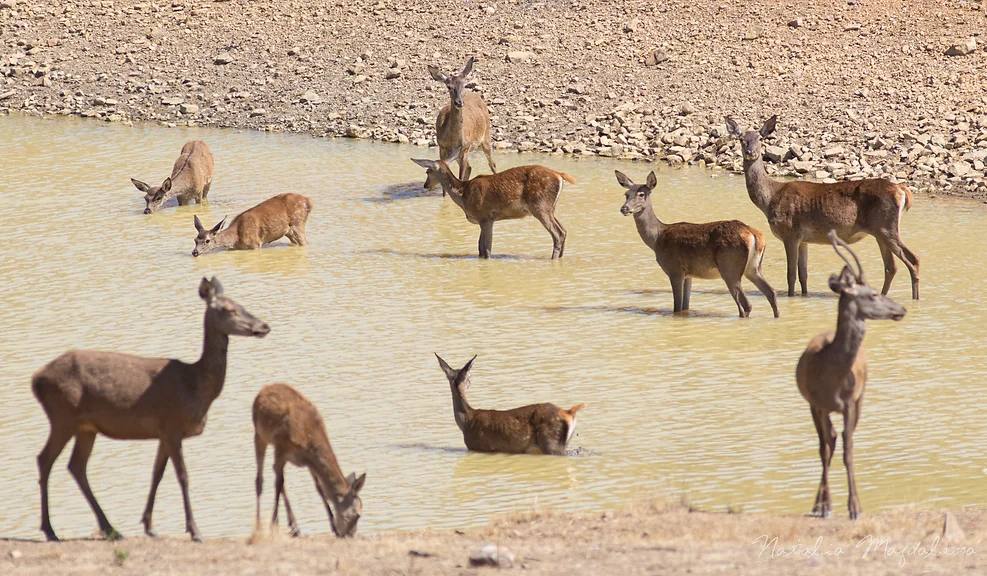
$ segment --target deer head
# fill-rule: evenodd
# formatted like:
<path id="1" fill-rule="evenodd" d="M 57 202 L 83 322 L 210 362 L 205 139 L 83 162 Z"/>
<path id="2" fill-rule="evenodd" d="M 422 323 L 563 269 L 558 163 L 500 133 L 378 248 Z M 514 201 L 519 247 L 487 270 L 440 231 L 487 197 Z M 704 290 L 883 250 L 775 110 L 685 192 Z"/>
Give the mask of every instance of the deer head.
<path id="1" fill-rule="evenodd" d="M 886 296 L 881 294 L 870 287 L 864 279 L 863 272 L 859 259 L 846 242 L 838 237 L 834 229 L 829 232 L 829 238 L 836 252 L 846 263 L 840 274 L 832 274 L 828 282 L 832 291 L 840 295 L 840 307 L 841 311 L 845 308 L 851 316 L 859 320 L 874 320 L 889 319 L 897 321 L 902 319 L 906 313 L 906 309 Z M 856 272 L 852 267 L 849 259 L 841 252 L 841 248 L 851 255 L 856 265 Z"/>
<path id="2" fill-rule="evenodd" d="M 150 214 L 160 208 L 167 199 L 172 185 L 171 177 L 164 180 L 160 186 L 152 187 L 141 181 L 131 178 L 131 181 L 138 190 L 144 193 L 144 199 L 146 203 L 144 214 Z"/>
<path id="3" fill-rule="evenodd" d="M 443 359 L 436 353 L 435 355 L 441 368 L 445 374 L 450 385 L 453 398 L 454 417 L 458 427 L 463 430 L 467 420 L 467 403 L 465 399 L 465 391 L 469 388 L 470 384 L 469 374 L 472 367 L 477 356 L 476 355 L 471 359 L 459 370 L 454 369 Z"/>
<path id="4" fill-rule="evenodd" d="M 197 236 L 195 239 L 195 247 L 192 253 L 194 257 L 204 254 L 212 250 L 216 247 L 214 240 L 216 235 L 219 233 L 226 221 L 226 216 L 211 229 L 205 229 L 197 215 L 194 215 L 194 225 L 197 231 Z"/>
<path id="5" fill-rule="evenodd" d="M 639 213 L 646 209 L 650 202 L 650 196 L 658 182 L 654 171 L 650 172 L 647 179 L 647 183 L 643 185 L 636 185 L 623 173 L 615 170 L 615 175 L 619 184 L 626 189 L 625 198 L 625 202 L 619 211 L 625 216 Z"/>
<path id="6" fill-rule="evenodd" d="M 730 116 L 725 118 L 728 133 L 740 140 L 742 152 L 745 161 L 752 162 L 762 157 L 763 151 L 761 139 L 766 137 L 773 133 L 776 127 L 777 119 L 777 115 L 774 115 L 767 119 L 759 130 L 750 130 L 743 133 L 739 126 Z"/>
<path id="7" fill-rule="evenodd" d="M 210 281 L 204 277 L 199 284 L 199 295 L 207 303 L 206 324 L 214 327 L 222 333 L 227 335 L 250 336 L 262 338 L 270 332 L 270 326 L 248 312 L 245 308 L 223 294 L 223 287 L 215 276 Z"/>
<path id="8" fill-rule="evenodd" d="M 427 67 L 428 71 L 433 79 L 445 84 L 449 92 L 451 102 L 456 109 L 462 109 L 464 104 L 463 97 L 464 90 L 467 86 L 468 77 L 472 73 L 474 64 L 476 60 L 471 56 L 460 73 L 451 76 L 443 73 L 436 67 L 431 65 Z"/>
<path id="9" fill-rule="evenodd" d="M 448 165 L 451 159 L 434 161 L 423 159 L 416 159 L 412 158 L 411 160 L 420 166 L 426 169 L 426 180 L 424 185 L 426 189 L 430 189 L 439 184 L 445 193 L 451 197 L 458 205 L 462 206 L 462 195 L 458 192 L 463 183 L 453 173 Z M 467 171 L 467 178 L 470 172 Z"/>
<path id="10" fill-rule="evenodd" d="M 346 493 L 340 496 L 334 502 L 335 513 L 332 518 L 332 529 L 337 536 L 342 538 L 355 536 L 358 522 L 362 514 L 362 501 L 359 496 L 366 479 L 366 472 L 357 477 L 352 472 L 346 479 L 348 487 Z"/>

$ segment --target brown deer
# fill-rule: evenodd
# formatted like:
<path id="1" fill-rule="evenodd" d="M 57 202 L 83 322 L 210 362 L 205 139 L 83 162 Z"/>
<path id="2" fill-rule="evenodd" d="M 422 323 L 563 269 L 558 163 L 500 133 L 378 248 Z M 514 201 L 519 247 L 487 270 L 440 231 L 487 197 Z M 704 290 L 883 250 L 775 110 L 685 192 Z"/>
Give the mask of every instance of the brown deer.
<path id="1" fill-rule="evenodd" d="M 188 205 L 194 201 L 200 203 L 207 198 L 212 183 L 214 162 L 212 153 L 204 141 L 188 141 L 183 147 L 180 155 L 174 164 L 171 175 L 163 181 L 161 185 L 153 187 L 141 181 L 131 178 L 132 182 L 137 189 L 145 194 L 146 207 L 143 214 L 150 214 L 162 207 L 168 199 L 176 197 L 180 206 Z"/>
<path id="2" fill-rule="evenodd" d="M 895 257 L 901 259 L 911 275 L 912 299 L 919 299 L 919 258 L 901 242 L 899 228 L 902 214 L 911 207 L 912 195 L 908 187 L 883 179 L 868 179 L 826 183 L 803 181 L 775 181 L 767 175 L 762 157 L 762 140 L 776 129 L 777 116 L 772 116 L 757 130 L 743 132 L 732 118 L 726 117 L 728 132 L 741 140 L 747 191 L 752 201 L 766 216 L 772 233 L 784 243 L 787 259 L 788 296 L 794 296 L 796 271 L 803 295 L 807 295 L 807 252 L 809 243 L 828 244 L 827 233 L 834 228 L 845 242 L 854 243 L 869 235 L 876 239 L 884 262 L 885 276 L 882 294 L 887 295 L 896 271 Z"/>
<path id="3" fill-rule="evenodd" d="M 832 412 L 843 413 L 844 464 L 847 472 L 849 493 L 848 506 L 850 519 L 856 519 L 861 511 L 855 482 L 853 456 L 853 435 L 860 418 L 861 408 L 867 377 L 867 363 L 862 347 L 866 326 L 864 321 L 884 319 L 901 320 L 906 314 L 906 309 L 884 295 L 878 294 L 865 282 L 861 265 L 856 255 L 834 230 L 828 236 L 834 249 L 846 263 L 841 273 L 830 276 L 829 287 L 839 295 L 837 330 L 821 334 L 812 339 L 801 356 L 797 365 L 796 378 L 799 391 L 809 404 L 819 441 L 819 453 L 822 466 L 822 474 L 812 513 L 820 517 L 830 517 L 832 505 L 828 481 L 829 466 L 836 447 L 836 433 L 830 418 Z M 852 256 L 856 264 L 856 271 L 853 270 L 847 257 L 840 251 L 841 246 Z"/>
<path id="4" fill-rule="evenodd" d="M 479 176 L 470 180 L 461 180 L 453 174 L 446 161 L 411 159 L 427 170 L 427 178 L 439 182 L 443 189 L 464 212 L 468 221 L 479 225 L 481 229 L 478 245 L 479 257 L 490 258 L 492 248 L 493 226 L 496 221 L 523 218 L 531 214 L 542 224 L 551 235 L 553 243 L 552 259 L 562 258 L 567 232 L 554 214 L 555 208 L 563 187 L 563 182 L 576 183 L 570 175 L 537 165 L 515 167 L 496 174 Z M 468 178 L 470 169 L 465 172 Z"/>
<path id="5" fill-rule="evenodd" d="M 302 195 L 290 193 L 285 193 L 270 198 L 236 216 L 226 229 L 222 229 L 226 219 L 222 220 L 211 229 L 205 229 L 198 216 L 194 216 L 194 225 L 197 231 L 194 248 L 192 255 L 196 257 L 218 248 L 241 250 L 261 248 L 263 244 L 271 243 L 286 236 L 292 244 L 302 246 L 306 244 L 305 226 L 313 204 L 310 199 Z"/>
<path id="6" fill-rule="evenodd" d="M 188 477 L 182 450 L 182 439 L 202 434 L 208 409 L 221 392 L 224 384 L 230 335 L 264 337 L 271 328 L 224 294 L 221 284 L 214 276 L 212 281 L 202 278 L 198 294 L 206 302 L 204 343 L 201 358 L 192 365 L 175 359 L 149 358 L 110 352 L 72 350 L 63 354 L 35 373 L 32 379 L 32 390 L 50 421 L 50 436 L 37 459 L 40 475 L 42 530 L 49 541 L 58 541 L 49 519 L 48 480 L 53 464 L 69 440 L 76 439 L 68 468 L 96 516 L 100 530 L 106 538 L 117 539 L 122 537 L 110 524 L 91 491 L 87 477 L 87 464 L 98 433 L 119 440 L 158 439 L 158 449 L 154 464 L 150 491 L 142 519 L 146 534 L 153 537 L 152 514 L 156 492 L 169 458 L 173 463 L 183 496 L 186 529 L 194 541 L 201 541 L 201 535 L 193 518 L 188 489 Z"/>
<path id="7" fill-rule="evenodd" d="M 742 277 L 746 277 L 761 291 L 770 303 L 775 317 L 779 317 L 774 291 L 763 276 L 762 265 L 766 245 L 763 234 L 758 230 L 736 220 L 695 224 L 686 222 L 665 224 L 654 213 L 651 196 L 658 180 L 652 170 L 645 185 L 636 185 L 620 171 L 615 172 L 618 183 L 626 189 L 625 202 L 621 208 L 622 215 L 633 215 L 640 237 L 648 247 L 654 251 L 658 264 L 669 277 L 673 293 L 673 311 L 677 313 L 689 310 L 692 278 L 696 277 L 705 279 L 722 278 L 735 301 L 741 318 L 749 317 L 751 306 L 741 286 Z"/>
<path id="8" fill-rule="evenodd" d="M 497 172 L 495 163 L 492 159 L 491 134 L 491 123 L 488 110 L 482 98 L 474 92 L 466 92 L 468 78 L 472 72 L 475 61 L 471 56 L 460 73 L 451 76 L 444 73 L 434 66 L 428 66 L 428 71 L 434 80 L 445 84 L 449 92 L 450 102 L 439 111 L 436 120 L 436 140 L 440 150 L 440 158 L 455 158 L 459 165 L 459 179 L 467 179 L 468 156 L 478 146 L 483 150 L 492 174 Z M 437 184 L 433 181 L 426 180 L 425 187 L 430 190 Z"/>
<path id="9" fill-rule="evenodd" d="M 264 387 L 258 394 L 253 404 L 254 441 L 257 466 L 256 486 L 256 523 L 260 526 L 261 497 L 263 482 L 263 465 L 268 444 L 274 444 L 275 500 L 271 526 L 277 525 L 279 499 L 283 497 L 292 536 L 298 536 L 300 532 L 284 487 L 284 469 L 286 462 L 308 468 L 313 478 L 316 489 L 325 506 L 333 532 L 339 537 L 355 536 L 358 521 L 362 513 L 362 503 L 359 494 L 365 483 L 366 473 L 357 478 L 354 473 L 344 477 L 331 446 L 323 420 L 315 406 L 306 398 L 287 384 L 276 383 Z"/>
<path id="10" fill-rule="evenodd" d="M 550 403 L 533 404 L 509 410 L 484 410 L 471 408 L 466 398 L 466 391 L 470 385 L 469 374 L 475 360 L 476 355 L 461 369 L 455 370 L 436 354 L 439 363 L 449 382 L 452 394 L 454 418 L 463 435 L 467 448 L 472 451 L 529 454 L 564 455 L 568 443 L 575 431 L 576 413 L 584 408 L 586 404 L 577 404 L 567 410 Z"/>

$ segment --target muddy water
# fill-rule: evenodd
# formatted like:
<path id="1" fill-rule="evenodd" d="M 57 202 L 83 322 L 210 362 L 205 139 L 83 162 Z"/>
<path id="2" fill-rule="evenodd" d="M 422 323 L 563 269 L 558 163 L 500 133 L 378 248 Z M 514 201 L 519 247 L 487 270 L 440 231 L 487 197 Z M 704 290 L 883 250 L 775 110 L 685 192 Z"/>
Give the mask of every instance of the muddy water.
<path id="1" fill-rule="evenodd" d="M 649 497 L 683 498 L 713 510 L 804 512 L 811 507 L 819 471 L 816 439 L 808 408 L 794 386 L 794 365 L 808 338 L 834 325 L 836 301 L 825 281 L 840 263 L 827 248 L 810 248 L 810 298 L 780 299 L 782 319 L 775 320 L 761 295 L 752 295 L 753 318 L 741 321 L 720 282 L 696 281 L 690 318 L 672 317 L 670 288 L 629 219 L 618 213 L 623 198 L 611 174 L 615 166 L 642 180 L 646 167 L 633 163 L 500 154 L 499 166 L 540 161 L 577 177 L 559 201 L 558 216 L 570 232 L 565 260 L 550 262 L 550 236 L 532 219 L 497 224 L 491 261 L 475 259 L 477 230 L 448 199 L 421 193 L 422 172 L 407 157 L 430 152 L 412 147 L 228 131 L 127 127 L 68 120 L 38 120 L 13 116 L 0 118 L 0 304 L 0 431 L 2 437 L 0 537 L 39 537 L 35 456 L 46 439 L 47 421 L 28 388 L 32 372 L 69 347 L 85 347 L 194 360 L 200 351 L 203 307 L 195 292 L 200 276 L 217 274 L 229 294 L 274 328 L 267 339 L 233 339 L 226 388 L 211 410 L 205 434 L 186 443 L 194 509 L 205 536 L 244 535 L 252 529 L 254 467 L 250 405 L 261 385 L 281 380 L 295 385 L 321 408 L 344 471 L 368 471 L 362 531 L 474 525 L 505 511 L 536 508 L 601 509 Z M 905 240 L 923 257 L 923 301 L 911 302 L 904 268 L 892 291 L 910 310 L 904 322 L 871 323 L 867 341 L 872 374 L 856 444 L 862 503 L 867 511 L 907 504 L 954 506 L 987 501 L 987 472 L 983 333 L 987 318 L 980 289 L 987 281 L 982 259 L 987 212 L 982 205 L 919 197 L 904 223 Z M 431 353 L 437 351 L 457 367 L 478 353 L 470 399 L 475 406 L 507 408 L 535 401 L 586 402 L 569 458 L 467 454 L 453 419 L 448 386 Z M 278 192 L 303 192 L 314 200 L 306 249 L 279 245 L 259 251 L 221 253 L 193 259 L 193 213 L 211 225 Z M 668 221 L 739 218 L 764 229 L 764 219 L 747 200 L 742 179 L 693 170 L 661 170 L 655 210 Z M 95 492 L 119 530 L 136 536 L 156 445 L 100 438 L 89 466 Z M 207 139 L 217 159 L 209 205 L 167 209 L 149 217 L 128 177 L 159 182 L 187 138 Z M 56 465 L 52 480 L 53 525 L 63 537 L 89 535 L 96 522 L 67 471 L 68 449 Z M 304 531 L 329 531 L 307 473 L 292 468 L 286 481 Z M 170 467 L 157 500 L 156 525 L 162 533 L 180 534 L 183 527 L 179 491 Z M 771 238 L 765 269 L 776 290 L 784 284 L 783 249 Z M 858 245 L 871 280 L 882 278 L 878 249 L 870 239 Z M 836 508 L 842 512 L 846 496 L 842 464 L 833 471 Z"/>

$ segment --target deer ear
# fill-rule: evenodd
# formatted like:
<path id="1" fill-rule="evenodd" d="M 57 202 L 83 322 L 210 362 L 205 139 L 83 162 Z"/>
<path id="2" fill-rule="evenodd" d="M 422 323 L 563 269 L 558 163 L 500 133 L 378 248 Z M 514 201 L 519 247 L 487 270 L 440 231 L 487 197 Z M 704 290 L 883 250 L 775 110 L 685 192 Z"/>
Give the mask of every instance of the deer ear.
<path id="1" fill-rule="evenodd" d="M 634 183 L 623 173 L 615 169 L 615 175 L 618 182 L 621 186 L 625 188 L 630 189 L 634 188 Z"/>
<path id="2" fill-rule="evenodd" d="M 161 191 L 166 193 L 170 191 L 172 185 L 172 181 L 170 177 L 164 180 L 160 188 Z"/>
<path id="3" fill-rule="evenodd" d="M 467 78 L 473 71 L 474 64 L 476 60 L 472 55 L 467 61 L 463 69 L 459 75 L 463 78 Z"/>
<path id="4" fill-rule="evenodd" d="M 203 225 L 202 225 L 201 221 L 197 215 L 194 215 L 194 225 L 197 231 L 201 233 L 205 230 Z"/>
<path id="5" fill-rule="evenodd" d="M 836 293 L 839 294 L 846 292 L 852 292 L 856 285 L 856 280 L 852 271 L 848 266 L 844 266 L 841 272 L 842 273 L 830 275 L 829 284 L 831 290 Z"/>
<path id="6" fill-rule="evenodd" d="M 131 181 L 136 188 L 140 191 L 144 193 L 149 193 L 150 188 L 147 184 L 141 181 L 131 178 Z"/>
<path id="7" fill-rule="evenodd" d="M 443 359 L 435 352 L 435 355 L 441 368 L 446 375 L 449 380 L 452 381 L 455 379 L 458 374 L 458 371 L 449 366 L 447 362 Z"/>
<path id="8" fill-rule="evenodd" d="M 214 234 L 218 233 L 222 228 L 226 221 L 227 217 L 228 216 L 224 216 L 224 218 L 216 225 L 209 231 L 213 234 Z"/>
<path id="9" fill-rule="evenodd" d="M 468 376 L 477 357 L 477 355 L 475 355 L 458 371 L 457 380 L 462 381 Z"/>
<path id="10" fill-rule="evenodd" d="M 215 297 L 215 292 L 214 288 L 212 284 L 207 278 L 203 277 L 200 283 L 199 289 L 199 293 L 200 297 L 208 303 L 210 301 Z"/>
<path id="11" fill-rule="evenodd" d="M 735 137 L 740 137 L 742 134 L 740 127 L 734 119 L 729 116 L 725 117 L 725 121 L 728 133 L 729 134 Z"/>
<path id="12" fill-rule="evenodd" d="M 212 289 L 215 296 L 222 296 L 224 290 L 222 285 L 216 276 L 213 276 L 211 280 Z"/>
<path id="13" fill-rule="evenodd" d="M 427 69 L 433 80 L 441 82 L 446 82 L 448 78 L 447 76 L 434 66 L 428 65 Z"/>
<path id="14" fill-rule="evenodd" d="M 431 160 L 421 159 L 416 159 L 412 158 L 411 160 L 418 165 L 428 170 L 435 170 L 437 167 L 436 162 Z"/>
<path id="15" fill-rule="evenodd" d="M 651 171 L 648 176 L 647 183 L 648 188 L 653 190 L 657 184 L 657 180 L 655 172 Z"/>
<path id="16" fill-rule="evenodd" d="M 350 487 L 350 491 L 354 494 L 352 495 L 356 495 L 361 491 L 364 486 L 366 478 L 366 473 L 361 474 L 359 477 L 354 477 L 354 473 L 350 473 L 350 477 L 354 479 L 349 481 Z"/>
<path id="17" fill-rule="evenodd" d="M 775 131 L 777 120 L 777 115 L 773 115 L 768 119 L 765 122 L 762 126 L 759 131 L 761 137 L 766 137 Z"/>
<path id="18" fill-rule="evenodd" d="M 463 180 L 466 181 L 470 180 L 471 172 L 471 166 L 467 165 L 466 169 L 464 173 L 464 177 Z"/>

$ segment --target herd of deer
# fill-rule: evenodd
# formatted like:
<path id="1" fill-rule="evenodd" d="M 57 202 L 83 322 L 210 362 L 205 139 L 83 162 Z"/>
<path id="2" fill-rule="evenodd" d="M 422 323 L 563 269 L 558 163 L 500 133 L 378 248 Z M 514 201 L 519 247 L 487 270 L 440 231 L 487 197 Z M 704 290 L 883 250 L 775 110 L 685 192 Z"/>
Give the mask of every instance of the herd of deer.
<path id="1" fill-rule="evenodd" d="M 830 244 L 847 265 L 828 282 L 839 298 L 837 329 L 813 338 L 797 363 L 796 378 L 799 391 L 810 406 L 818 436 L 822 475 L 812 513 L 826 518 L 831 512 L 828 472 L 837 437 L 829 415 L 835 411 L 844 417 L 844 460 L 848 477 L 850 518 L 861 513 L 854 477 L 852 436 L 859 419 L 867 372 L 862 346 L 866 319 L 902 319 L 906 310 L 886 296 L 896 271 L 894 257 L 902 259 L 911 276 L 912 298 L 919 299 L 918 258 L 901 242 L 898 223 L 913 200 L 907 187 L 881 179 L 825 183 L 772 180 L 764 169 L 761 140 L 775 131 L 776 116 L 757 130 L 744 132 L 728 117 L 728 132 L 741 141 L 748 194 L 785 247 L 788 259 L 788 296 L 794 296 L 796 275 L 806 295 L 807 243 Z M 202 540 L 192 514 L 182 441 L 203 432 L 209 407 L 223 389 L 230 335 L 264 337 L 271 328 L 228 297 L 216 277 L 200 281 L 199 296 L 206 302 L 202 356 L 195 363 L 106 352 L 72 350 L 61 355 L 34 374 L 31 387 L 51 423 L 49 437 L 37 459 L 40 477 L 42 530 L 49 541 L 58 540 L 49 520 L 48 478 L 54 462 L 71 438 L 76 438 L 68 468 L 96 516 L 100 530 L 108 538 L 120 538 L 95 499 L 86 476 L 87 464 L 98 433 L 116 439 L 158 439 L 158 448 L 142 522 L 147 535 L 153 536 L 152 513 L 157 489 L 169 459 L 174 466 L 183 497 L 187 531 L 195 541 Z M 481 230 L 478 246 L 480 258 L 490 258 L 494 221 L 535 216 L 553 236 L 553 259 L 563 257 L 566 231 L 553 213 L 564 182 L 574 182 L 571 176 L 540 166 L 523 166 L 498 172 L 491 157 L 489 113 L 480 95 L 465 90 L 475 62 L 472 57 L 461 72 L 451 76 L 429 66 L 430 76 L 448 87 L 451 102 L 439 112 L 436 124 L 440 160 L 413 160 L 427 170 L 426 188 L 439 186 Z M 671 282 L 675 313 L 689 309 L 692 278 L 723 278 L 743 318 L 752 310 L 740 282 L 745 276 L 763 293 L 778 318 L 775 293 L 761 272 L 766 240 L 760 231 L 736 220 L 707 223 L 662 223 L 650 200 L 658 181 L 653 171 L 640 186 L 618 170 L 616 180 L 626 191 L 621 213 L 633 216 L 640 235 Z M 253 403 L 256 459 L 257 522 L 259 527 L 264 460 L 268 444 L 274 446 L 275 496 L 272 524 L 277 524 L 279 502 L 283 499 L 292 535 L 299 531 L 283 485 L 286 462 L 309 469 L 337 537 L 353 536 L 362 511 L 361 492 L 366 476 L 344 475 L 334 455 L 321 415 L 310 401 L 286 384 L 264 386 Z M 505 411 L 474 409 L 465 398 L 475 357 L 458 370 L 436 356 L 451 388 L 454 417 L 469 451 L 564 455 L 583 403 L 566 410 L 545 402 Z M 224 229 L 225 219 L 209 230 L 195 216 L 195 257 L 216 248 L 255 249 L 286 236 L 292 244 L 306 245 L 305 226 L 313 202 L 299 194 L 280 194 L 240 214 Z M 175 197 L 181 206 L 206 199 L 212 182 L 213 156 L 204 142 L 194 141 L 185 144 L 169 178 L 156 187 L 132 180 L 145 195 L 145 213 L 150 214 Z M 858 258 L 848 245 L 868 235 L 876 237 L 884 262 L 884 283 L 880 295 L 867 284 Z M 485 152 L 492 174 L 470 178 L 469 153 L 477 146 Z M 458 175 L 448 166 L 458 160 Z"/>

